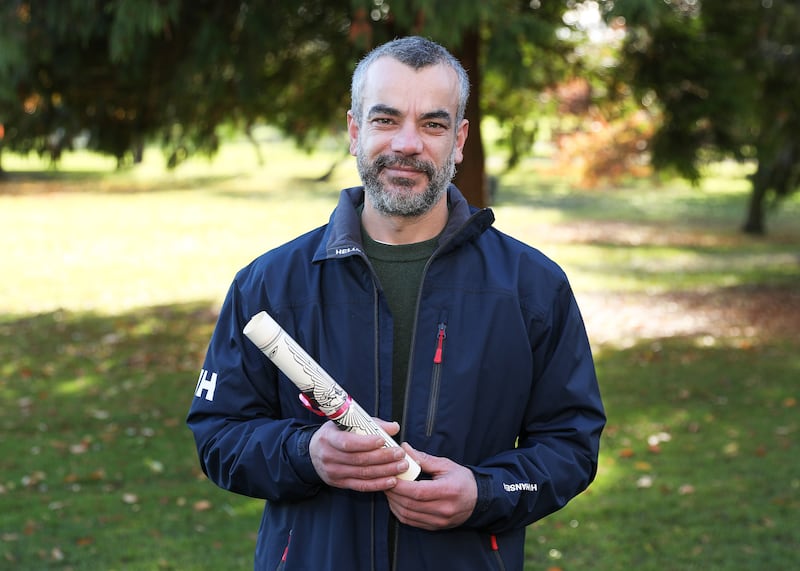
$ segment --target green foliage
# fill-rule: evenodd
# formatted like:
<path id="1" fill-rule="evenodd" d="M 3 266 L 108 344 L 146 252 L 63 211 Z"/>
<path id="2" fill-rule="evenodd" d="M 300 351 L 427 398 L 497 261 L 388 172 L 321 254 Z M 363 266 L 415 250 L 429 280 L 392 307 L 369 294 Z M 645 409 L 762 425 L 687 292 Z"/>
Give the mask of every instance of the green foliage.
<path id="1" fill-rule="evenodd" d="M 561 18 L 572 2 L 533 3 L 517 0 L 472 3 L 449 0 L 425 0 L 394 4 L 364 0 L 313 0 L 286 2 L 228 0 L 196 3 L 179 0 L 103 0 L 96 2 L 44 0 L 5 4 L 0 20 L 12 33 L 1 37 L 0 43 L 0 119 L 7 134 L 0 144 L 16 152 L 36 151 L 55 159 L 79 136 L 92 149 L 113 155 L 121 163 L 137 158 L 145 143 L 156 142 L 164 148 L 172 167 L 196 152 L 212 154 L 219 148 L 219 127 L 230 124 L 246 128 L 265 123 L 279 127 L 307 148 L 316 143 L 321 135 L 343 128 L 344 114 L 349 107 L 349 81 L 354 64 L 370 47 L 397 36 L 416 32 L 433 38 L 459 53 L 467 34 L 480 31 L 482 57 L 475 78 L 486 77 L 487 91 L 485 109 L 509 126 L 509 140 L 530 141 L 531 129 L 520 140 L 517 117 L 537 113 L 538 106 L 531 94 L 556 84 L 570 69 L 570 43 L 558 39 L 555 31 L 566 26 Z M 520 95 L 509 102 L 503 100 L 511 93 Z"/>
<path id="2" fill-rule="evenodd" d="M 4 24 L 18 31 L 9 54 L 24 54 L 24 58 L 5 57 L 0 63 L 1 82 L 13 88 L 0 94 L 0 120 L 5 126 L 4 147 L 21 152 L 37 151 L 55 157 L 80 134 L 90 148 L 115 156 L 120 162 L 138 153 L 146 142 L 160 142 L 173 166 L 196 152 L 215 153 L 219 144 L 218 128 L 226 124 L 250 125 L 264 121 L 279 125 L 304 140 L 327 128 L 334 115 L 342 122 L 343 113 L 337 114 L 347 90 L 353 55 L 347 40 L 347 2 L 274 3 L 266 0 L 196 3 L 177 0 L 106 0 L 99 2 L 21 2 L 16 10 L 2 12 Z M 344 94 L 339 97 L 328 97 L 331 92 Z"/>
<path id="3" fill-rule="evenodd" d="M 181 4 L 180 0 L 170 0 L 154 3 L 150 2 L 144 3 L 140 0 L 120 0 L 108 8 L 113 18 L 109 31 L 110 59 L 111 63 L 124 63 L 133 57 L 137 47 L 145 44 L 153 37 L 158 37 L 176 24 Z"/>
<path id="4" fill-rule="evenodd" d="M 668 3 L 626 0 L 614 3 L 608 17 L 626 17 L 629 31 L 619 70 L 625 82 L 633 86 L 642 101 L 655 94 L 662 117 L 661 126 L 653 141 L 653 164 L 660 168 L 673 168 L 693 181 L 698 179 L 703 162 L 724 156 L 742 160 L 756 159 L 759 168 L 753 179 L 753 201 L 744 230 L 759 233 L 764 231 L 763 204 L 769 197 L 782 198 L 800 187 L 800 71 L 800 45 L 796 31 L 800 28 L 800 6 L 791 0 L 772 0 L 768 2 L 705 0 L 701 2 L 677 1 Z"/>

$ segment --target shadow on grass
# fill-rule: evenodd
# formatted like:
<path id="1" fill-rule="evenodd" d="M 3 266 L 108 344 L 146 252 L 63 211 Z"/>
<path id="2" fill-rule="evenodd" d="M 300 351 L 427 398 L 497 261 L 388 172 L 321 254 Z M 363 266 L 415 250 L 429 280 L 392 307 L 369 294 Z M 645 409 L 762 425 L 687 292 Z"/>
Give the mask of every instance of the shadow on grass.
<path id="1" fill-rule="evenodd" d="M 121 194 L 153 193 L 183 191 L 193 191 L 219 187 L 236 179 L 236 175 L 229 174 L 219 175 L 177 176 L 164 175 L 156 179 L 140 181 L 131 175 L 132 169 L 123 169 L 119 171 L 108 172 L 102 171 L 8 171 L 0 178 L 0 196 L 33 196 L 50 194 L 56 192 L 114 195 Z"/>
<path id="2" fill-rule="evenodd" d="M 308 177 L 293 177 L 278 188 L 269 188 L 236 174 L 203 175 L 191 176 L 171 176 L 167 174 L 153 179 L 139 180 L 128 171 L 108 173 L 100 171 L 67 172 L 34 171 L 26 172 L 14 171 L 0 177 L 0 196 L 39 196 L 57 193 L 109 195 L 155 194 L 167 192 L 204 191 L 223 198 L 264 202 L 292 200 L 336 199 L 341 189 L 331 183 Z M 353 180 L 354 186 L 359 181 Z"/>
<path id="3" fill-rule="evenodd" d="M 34 570 L 52 566 L 77 569 L 164 569 L 251 568 L 255 534 L 260 516 L 260 502 L 228 494 L 212 486 L 200 472 L 190 432 L 183 424 L 216 314 L 207 302 L 142 309 L 121 315 L 107 315 L 58 312 L 33 316 L 0 318 L 0 405 L 4 411 L 0 423 L 0 513 L 0 560 L 16 569 Z"/>
<path id="4" fill-rule="evenodd" d="M 708 193 L 698 189 L 685 189 L 680 200 L 658 201 L 658 192 L 670 193 L 675 191 L 674 186 L 658 185 L 636 189 L 621 187 L 612 189 L 578 190 L 563 181 L 544 180 L 527 180 L 522 183 L 503 185 L 497 195 L 497 205 L 509 203 L 536 209 L 555 209 L 565 214 L 566 219 L 593 220 L 620 220 L 637 221 L 681 220 L 686 222 L 709 221 L 727 221 L 743 217 L 748 193 Z M 537 192 L 531 192 L 531 188 L 535 188 Z"/>
<path id="5" fill-rule="evenodd" d="M 262 503 L 217 490 L 199 471 L 191 436 L 183 424 L 216 314 L 209 302 L 150 307 L 116 316 L 60 312 L 29 316 L 0 316 L 0 403 L 2 407 L 0 477 L 0 559 L 23 571 L 46 567 L 164 569 L 250 568 Z M 741 569 L 790 568 L 800 537 L 793 515 L 799 509 L 797 473 L 789 458 L 797 456 L 797 382 L 800 360 L 795 337 L 731 342 L 706 336 L 643 339 L 628 348 L 601 347 L 595 357 L 610 421 L 603 438 L 601 465 L 596 484 L 561 512 L 531 527 L 529 534 L 529 569 L 540 569 L 553 564 L 553 553 L 560 553 L 559 565 L 568 568 L 659 570 L 692 568 Z"/>
<path id="6" fill-rule="evenodd" d="M 711 227 L 738 233 L 746 213 L 751 192 L 750 185 L 741 169 L 711 169 L 696 188 L 679 179 L 672 180 L 642 179 L 595 189 L 578 189 L 570 184 L 568 173 L 557 175 L 533 171 L 521 178 L 519 172 L 503 178 L 495 198 L 495 205 L 513 205 L 534 210 L 554 210 L 560 212 L 564 221 L 599 222 L 625 221 L 629 223 L 648 224 L 666 223 L 673 227 L 693 227 L 707 230 Z M 797 193 L 784 199 L 765 204 L 769 235 L 790 234 L 786 239 L 796 239 L 797 218 L 800 214 L 800 201 Z"/>

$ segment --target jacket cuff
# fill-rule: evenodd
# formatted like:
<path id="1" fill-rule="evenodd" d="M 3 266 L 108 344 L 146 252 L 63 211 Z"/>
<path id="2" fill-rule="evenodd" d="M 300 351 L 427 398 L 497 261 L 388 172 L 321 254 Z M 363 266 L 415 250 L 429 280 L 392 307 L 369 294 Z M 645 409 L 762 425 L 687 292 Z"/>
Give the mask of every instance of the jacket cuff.
<path id="1" fill-rule="evenodd" d="M 320 425 L 311 425 L 300 428 L 296 434 L 296 440 L 294 454 L 290 457 L 293 467 L 297 474 L 305 483 L 312 484 L 321 484 L 322 480 L 316 471 L 311 460 L 309 447 L 311 438 L 320 427 Z"/>
<path id="2" fill-rule="evenodd" d="M 463 525 L 470 527 L 474 526 L 481 518 L 489 508 L 491 504 L 491 478 L 489 475 L 476 472 L 473 469 L 473 474 L 475 478 L 477 486 L 477 497 L 476 504 L 471 515 Z"/>

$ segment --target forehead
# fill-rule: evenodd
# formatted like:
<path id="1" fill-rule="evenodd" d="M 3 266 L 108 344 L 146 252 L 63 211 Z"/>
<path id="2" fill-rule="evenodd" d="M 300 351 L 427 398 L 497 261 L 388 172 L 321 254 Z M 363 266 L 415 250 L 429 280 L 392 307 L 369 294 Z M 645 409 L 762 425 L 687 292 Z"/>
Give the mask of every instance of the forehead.
<path id="1" fill-rule="evenodd" d="M 378 104 L 387 105 L 403 111 L 423 113 L 435 110 L 448 110 L 455 116 L 459 98 L 457 73 L 453 69 L 443 64 L 438 64 L 422 68 L 417 70 L 390 57 L 382 57 L 374 62 L 367 71 L 362 105 L 367 112 L 371 106 Z"/>

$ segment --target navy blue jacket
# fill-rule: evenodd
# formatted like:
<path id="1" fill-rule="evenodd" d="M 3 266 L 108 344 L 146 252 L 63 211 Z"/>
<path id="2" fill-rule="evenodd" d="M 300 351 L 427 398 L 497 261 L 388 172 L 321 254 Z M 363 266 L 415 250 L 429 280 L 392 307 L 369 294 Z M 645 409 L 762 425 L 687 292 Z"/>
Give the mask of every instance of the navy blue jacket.
<path id="1" fill-rule="evenodd" d="M 394 554 L 389 553 L 388 533 L 390 513 L 385 496 L 331 488 L 323 483 L 312 466 L 307 447 L 314 430 L 325 420 L 303 408 L 296 388 L 241 332 L 251 316 L 265 309 L 371 414 L 390 420 L 392 372 L 392 314 L 361 244 L 358 207 L 363 201 L 363 188 L 345 189 L 329 223 L 257 258 L 236 275 L 223 306 L 197 386 L 187 422 L 194 434 L 203 470 L 215 484 L 237 493 L 267 500 L 257 543 L 255 567 L 259 570 L 388 570 L 393 559 L 395 571 L 489 569 L 522 570 L 525 526 L 555 511 L 588 486 L 596 472 L 600 436 L 605 419 L 587 335 L 574 296 L 562 270 L 540 252 L 492 228 L 492 210 L 471 208 L 453 185 L 448 190 L 450 217 L 426 270 L 419 293 L 405 401 L 405 421 L 398 439 L 432 455 L 446 457 L 473 470 L 478 486 L 478 502 L 472 515 L 460 528 L 432 533 L 400 524 Z M 446 333 L 440 347 L 439 331 Z"/>

